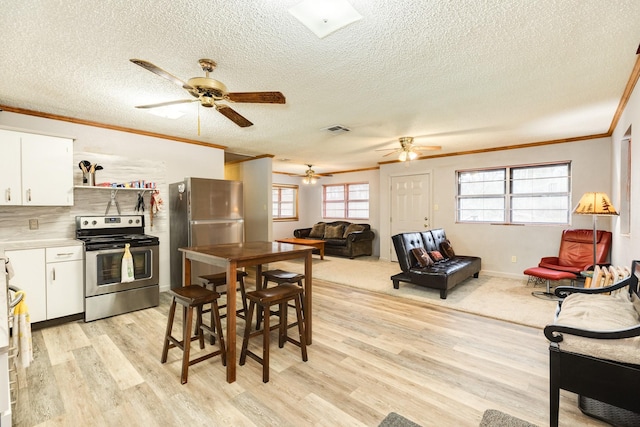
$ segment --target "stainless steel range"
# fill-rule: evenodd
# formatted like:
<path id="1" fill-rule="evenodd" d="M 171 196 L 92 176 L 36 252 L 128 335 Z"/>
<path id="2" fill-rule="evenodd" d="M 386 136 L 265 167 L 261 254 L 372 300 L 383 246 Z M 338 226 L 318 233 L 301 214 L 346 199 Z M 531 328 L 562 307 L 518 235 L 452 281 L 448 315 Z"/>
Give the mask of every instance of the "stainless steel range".
<path id="1" fill-rule="evenodd" d="M 116 216 L 76 216 L 76 238 L 84 242 L 85 254 L 85 322 L 159 305 L 159 268 L 158 263 L 159 241 L 157 237 L 144 234 L 144 215 L 120 215 Z M 121 279 L 121 267 L 125 246 L 128 242 L 134 263 L 134 281 L 123 283 Z"/>

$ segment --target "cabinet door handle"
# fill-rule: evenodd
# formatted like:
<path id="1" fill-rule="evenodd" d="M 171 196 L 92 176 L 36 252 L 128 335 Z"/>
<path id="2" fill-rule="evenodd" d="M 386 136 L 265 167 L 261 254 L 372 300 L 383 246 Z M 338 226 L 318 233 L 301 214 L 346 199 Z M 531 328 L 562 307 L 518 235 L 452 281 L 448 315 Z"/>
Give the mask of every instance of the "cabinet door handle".
<path id="1" fill-rule="evenodd" d="M 6 195 L 7 193 L 7 201 L 11 202 L 11 188 L 7 188 Z"/>
<path id="2" fill-rule="evenodd" d="M 31 189 L 28 189 L 27 192 L 27 198 L 30 203 L 31 201 Z"/>
<path id="3" fill-rule="evenodd" d="M 56 275 L 55 268 L 53 268 L 52 271 L 53 276 L 52 277 L 53 281 L 57 280 L 56 279 Z"/>
<path id="4" fill-rule="evenodd" d="M 64 257 L 62 256 L 66 257 L 74 255 L 73 254 L 73 252 L 70 252 L 66 253 L 58 253 L 57 252 L 56 257 Z"/>

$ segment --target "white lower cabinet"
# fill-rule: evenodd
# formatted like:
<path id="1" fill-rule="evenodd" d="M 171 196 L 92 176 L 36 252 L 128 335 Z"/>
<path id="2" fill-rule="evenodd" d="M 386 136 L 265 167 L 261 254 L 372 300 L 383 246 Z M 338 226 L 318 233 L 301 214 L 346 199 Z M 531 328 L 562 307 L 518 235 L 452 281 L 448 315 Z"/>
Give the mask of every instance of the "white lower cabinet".
<path id="1" fill-rule="evenodd" d="M 43 247 L 36 249 L 12 250 L 5 250 L 5 255 L 9 257 L 15 274 L 13 278 L 10 280 L 10 284 L 19 288 L 25 292 L 25 302 L 29 310 L 30 319 L 32 323 L 47 320 L 46 294 L 45 279 L 45 251 Z"/>
<path id="2" fill-rule="evenodd" d="M 27 298 L 26 303 L 29 309 L 30 319 L 32 323 L 84 312 L 84 282 L 83 249 L 82 245 L 43 248 L 14 250 L 4 251 L 11 261 L 15 274 L 10 283 L 24 290 Z"/>
<path id="3" fill-rule="evenodd" d="M 66 247 L 46 248 L 46 290 L 47 320 L 70 315 L 84 312 L 84 295 L 83 246 L 72 246 Z"/>

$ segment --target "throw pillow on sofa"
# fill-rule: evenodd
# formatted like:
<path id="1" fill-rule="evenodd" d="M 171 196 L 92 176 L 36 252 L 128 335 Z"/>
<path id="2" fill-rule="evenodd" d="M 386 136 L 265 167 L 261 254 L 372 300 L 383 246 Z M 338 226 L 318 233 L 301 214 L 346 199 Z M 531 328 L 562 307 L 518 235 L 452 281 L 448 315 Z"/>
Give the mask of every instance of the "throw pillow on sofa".
<path id="1" fill-rule="evenodd" d="M 314 238 L 323 238 L 325 233 L 325 223 L 318 223 L 313 226 L 310 232 L 309 237 Z"/>
<path id="2" fill-rule="evenodd" d="M 342 237 L 347 238 L 350 233 L 360 231 L 362 231 L 366 228 L 362 225 L 356 224 L 349 224 L 345 229 L 344 233 Z"/>
<path id="3" fill-rule="evenodd" d="M 433 261 L 425 249 L 421 247 L 419 247 L 411 249 L 411 252 L 416 259 L 419 266 L 421 267 L 425 267 L 429 266 L 433 264 Z"/>
<path id="4" fill-rule="evenodd" d="M 334 226 L 326 225 L 324 233 L 324 238 L 327 239 L 338 239 L 342 238 L 343 234 L 343 225 L 338 225 Z"/>
<path id="5" fill-rule="evenodd" d="M 444 258 L 442 254 L 438 251 L 432 251 L 428 252 L 428 253 L 430 257 L 431 257 L 434 262 L 436 262 L 444 260 Z"/>
<path id="6" fill-rule="evenodd" d="M 449 258 L 453 258 L 455 255 L 454 249 L 452 247 L 449 240 L 446 240 L 440 243 L 440 250 L 441 252 L 444 257 Z"/>

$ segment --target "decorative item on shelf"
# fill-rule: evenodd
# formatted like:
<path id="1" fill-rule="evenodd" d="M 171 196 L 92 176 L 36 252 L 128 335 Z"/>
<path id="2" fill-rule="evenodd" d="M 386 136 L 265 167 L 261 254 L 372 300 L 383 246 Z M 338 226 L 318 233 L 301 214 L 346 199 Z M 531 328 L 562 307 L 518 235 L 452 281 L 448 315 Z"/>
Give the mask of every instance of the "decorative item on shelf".
<path id="1" fill-rule="evenodd" d="M 92 164 L 87 160 L 83 160 L 79 162 L 79 167 L 83 174 L 83 180 L 82 182 L 83 186 L 96 186 L 95 175 L 96 171 L 103 170 L 103 167 L 97 164 Z"/>
<path id="2" fill-rule="evenodd" d="M 160 193 L 158 189 L 152 191 L 150 205 L 150 210 L 149 214 L 150 220 L 150 225 L 152 229 L 153 223 L 154 217 L 162 210 L 163 206 L 163 201 L 160 195 Z"/>
<path id="3" fill-rule="evenodd" d="M 586 192 L 581 198 L 579 202 L 573 211 L 574 214 L 583 215 L 592 215 L 593 219 L 593 251 L 594 269 L 597 264 L 597 239 L 596 235 L 597 231 L 597 216 L 602 215 L 620 215 L 613 206 L 607 194 L 603 192 Z"/>

